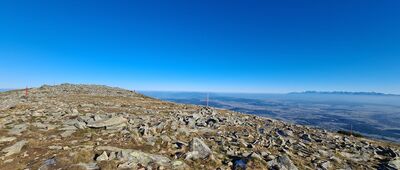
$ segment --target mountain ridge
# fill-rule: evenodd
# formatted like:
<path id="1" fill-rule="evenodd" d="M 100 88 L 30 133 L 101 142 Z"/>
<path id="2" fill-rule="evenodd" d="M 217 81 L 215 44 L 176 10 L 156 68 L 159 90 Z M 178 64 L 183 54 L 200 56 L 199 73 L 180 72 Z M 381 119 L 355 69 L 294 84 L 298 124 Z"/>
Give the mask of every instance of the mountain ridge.
<path id="1" fill-rule="evenodd" d="M 341 91 L 306 91 L 302 92 L 291 92 L 287 94 L 329 94 L 346 95 L 365 95 L 382 96 L 400 96 L 399 94 L 380 93 L 378 92 L 359 92 Z"/>

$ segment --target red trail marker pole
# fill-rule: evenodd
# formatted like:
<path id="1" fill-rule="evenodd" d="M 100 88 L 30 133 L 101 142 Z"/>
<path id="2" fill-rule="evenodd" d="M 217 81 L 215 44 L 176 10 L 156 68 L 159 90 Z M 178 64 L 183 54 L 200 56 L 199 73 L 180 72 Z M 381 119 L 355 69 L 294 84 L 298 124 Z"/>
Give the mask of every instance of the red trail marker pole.
<path id="1" fill-rule="evenodd" d="M 28 87 L 26 86 L 25 92 L 25 96 L 28 97 Z"/>

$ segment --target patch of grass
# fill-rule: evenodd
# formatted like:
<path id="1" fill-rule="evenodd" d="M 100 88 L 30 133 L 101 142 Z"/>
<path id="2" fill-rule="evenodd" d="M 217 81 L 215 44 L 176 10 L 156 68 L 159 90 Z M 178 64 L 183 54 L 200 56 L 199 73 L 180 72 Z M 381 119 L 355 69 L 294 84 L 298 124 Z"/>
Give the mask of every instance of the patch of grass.
<path id="1" fill-rule="evenodd" d="M 82 138 L 86 136 L 86 134 L 87 134 L 91 133 L 91 129 L 87 128 L 85 129 L 81 129 L 77 130 L 74 134 L 75 137 Z"/>
<path id="2" fill-rule="evenodd" d="M 91 154 L 93 153 L 87 150 L 82 150 L 80 151 L 73 156 L 72 161 L 72 162 L 76 164 L 82 162 L 82 163 L 86 163 L 90 162 L 94 160 L 94 154 Z"/>
<path id="3" fill-rule="evenodd" d="M 117 165 L 119 165 L 114 161 L 102 161 L 98 163 L 98 167 L 99 166 L 101 170 L 112 170 L 117 169 Z"/>
<path id="4" fill-rule="evenodd" d="M 14 162 L 3 164 L 3 166 L 0 162 L 0 169 L 5 169 L 3 170 L 10 169 L 26 169 L 26 165 L 25 165 L 22 163 L 16 161 L 12 161 Z"/>

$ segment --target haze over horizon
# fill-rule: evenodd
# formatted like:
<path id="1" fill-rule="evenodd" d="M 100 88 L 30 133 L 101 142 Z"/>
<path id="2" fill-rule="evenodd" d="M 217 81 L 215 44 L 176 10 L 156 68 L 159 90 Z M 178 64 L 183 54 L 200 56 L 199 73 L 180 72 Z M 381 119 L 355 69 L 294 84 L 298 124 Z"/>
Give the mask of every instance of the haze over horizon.
<path id="1" fill-rule="evenodd" d="M 45 1 L 0 1 L 0 88 L 21 88 L 39 86 L 43 84 L 76 83 L 110 85 L 135 90 L 178 91 L 277 93 L 299 92 L 308 90 L 323 91 L 377 92 L 395 94 L 400 94 L 400 21 L 400 1 L 278 1 L 228 1 L 158 1 L 154 2 L 130 1 Z"/>

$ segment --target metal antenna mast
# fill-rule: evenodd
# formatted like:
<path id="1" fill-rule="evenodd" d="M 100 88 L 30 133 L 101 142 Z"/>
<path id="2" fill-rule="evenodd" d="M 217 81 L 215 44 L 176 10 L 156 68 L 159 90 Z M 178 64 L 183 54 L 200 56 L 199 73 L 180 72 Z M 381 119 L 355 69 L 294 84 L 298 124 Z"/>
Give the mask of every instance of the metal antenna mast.
<path id="1" fill-rule="evenodd" d="M 209 105 L 209 93 L 207 93 L 206 102 L 207 108 Z"/>
<path id="2" fill-rule="evenodd" d="M 353 136 L 353 128 L 351 123 L 350 137 L 351 136 Z"/>

